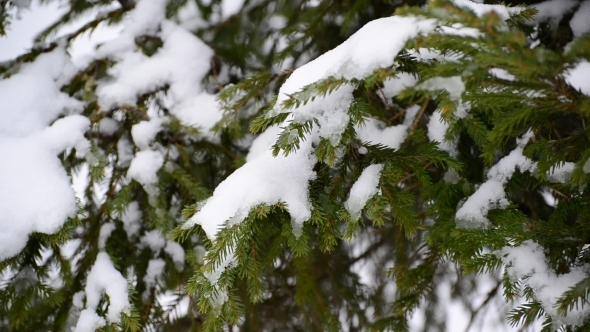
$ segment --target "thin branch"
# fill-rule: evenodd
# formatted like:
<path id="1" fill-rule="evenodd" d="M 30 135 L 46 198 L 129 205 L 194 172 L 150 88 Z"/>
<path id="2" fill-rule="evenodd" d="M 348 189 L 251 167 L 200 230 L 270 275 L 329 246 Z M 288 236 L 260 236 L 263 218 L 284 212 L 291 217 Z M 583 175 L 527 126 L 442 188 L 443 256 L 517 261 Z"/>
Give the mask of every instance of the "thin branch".
<path id="1" fill-rule="evenodd" d="M 420 120 L 428 105 L 430 101 L 430 96 L 423 104 L 411 127 L 411 129 L 415 129 L 415 128 Z"/>

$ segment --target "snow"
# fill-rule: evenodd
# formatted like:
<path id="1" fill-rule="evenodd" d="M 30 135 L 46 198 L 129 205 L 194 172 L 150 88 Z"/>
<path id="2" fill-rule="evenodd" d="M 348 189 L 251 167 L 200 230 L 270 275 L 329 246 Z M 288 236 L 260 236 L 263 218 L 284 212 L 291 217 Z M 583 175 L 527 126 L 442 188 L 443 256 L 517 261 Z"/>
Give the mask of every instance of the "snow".
<path id="1" fill-rule="evenodd" d="M 99 252 L 95 262 L 87 277 L 85 289 L 86 301 L 86 309 L 81 312 L 78 322 L 74 331 L 79 332 L 89 331 L 87 327 L 93 327 L 104 326 L 105 321 L 96 314 L 95 312 L 98 307 L 102 294 L 106 294 L 109 300 L 109 304 L 106 316 L 108 322 L 118 323 L 122 312 L 128 312 L 130 308 L 127 280 L 123 277 L 119 271 L 115 269 L 107 253 L 103 252 Z"/>
<path id="2" fill-rule="evenodd" d="M 312 154 L 311 141 L 308 137 L 301 145 L 299 150 L 286 156 L 280 155 L 274 157 L 271 151 L 266 151 L 234 172 L 215 189 L 213 196 L 208 199 L 201 209 L 182 226 L 186 229 L 196 224 L 201 225 L 208 237 L 214 241 L 218 231 L 227 220 L 230 225 L 238 224 L 245 219 L 251 208 L 261 204 L 271 205 L 281 202 L 286 202 L 294 224 L 299 228 L 311 215 L 311 206 L 308 196 L 308 182 L 316 176 L 313 167 L 316 159 Z"/>
<path id="3" fill-rule="evenodd" d="M 557 25 L 563 16 L 572 10 L 578 5 L 578 1 L 574 0 L 549 0 L 538 4 L 534 4 L 533 7 L 539 11 L 535 17 L 534 23 L 538 24 L 548 19 L 550 23 L 555 26 Z"/>
<path id="4" fill-rule="evenodd" d="M 145 233 L 140 239 L 140 243 L 142 247 L 148 247 L 155 253 L 159 253 L 166 245 L 166 240 L 162 234 L 159 230 L 152 230 Z"/>
<path id="5" fill-rule="evenodd" d="M 117 165 L 120 167 L 128 167 L 134 158 L 134 152 L 135 150 L 133 145 L 129 139 L 125 137 L 123 137 L 118 140 L 117 145 L 117 151 L 118 161 Z"/>
<path id="6" fill-rule="evenodd" d="M 73 329 L 73 332 L 81 332 L 94 331 L 106 325 L 106 321 L 95 312 L 95 310 L 85 309 L 80 312 L 77 324 Z"/>
<path id="7" fill-rule="evenodd" d="M 271 148 L 277 140 L 279 135 L 283 130 L 278 126 L 273 126 L 268 128 L 261 134 L 255 138 L 250 147 L 246 160 L 248 162 L 254 160 L 255 158 L 271 149 Z"/>
<path id="8" fill-rule="evenodd" d="M 89 120 L 79 115 L 72 115 L 57 121 L 50 127 L 24 137 L 14 137 L 8 136 L 0 129 L 0 153 L 4 161 L 0 164 L 0 209 L 2 213 L 0 217 L 0 226 L 3 230 L 0 234 L 0 259 L 11 257 L 24 248 L 29 234 L 33 232 L 51 233 L 57 231 L 67 219 L 76 216 L 76 202 L 75 193 L 71 186 L 71 181 L 57 156 L 61 152 L 76 145 L 84 139 L 84 133 L 90 125 Z M 43 106 L 38 108 L 43 111 Z"/>
<path id="9" fill-rule="evenodd" d="M 218 134 L 211 131 L 215 124 L 221 120 L 223 116 L 223 113 L 215 95 L 205 93 L 201 93 L 192 98 L 189 98 L 171 109 L 172 114 L 185 125 L 195 127 L 200 129 L 203 137 L 212 142 L 218 142 Z"/>
<path id="10" fill-rule="evenodd" d="M 383 83 L 384 87 L 382 88 L 383 92 L 387 98 L 392 98 L 396 96 L 403 90 L 409 87 L 415 86 L 417 84 L 418 80 L 414 75 L 403 72 L 397 73 L 395 77 L 390 78 L 386 79 Z"/>
<path id="11" fill-rule="evenodd" d="M 97 49 L 97 58 L 111 57 L 116 58 L 127 51 L 132 50 L 136 48 L 135 42 L 135 38 L 144 35 L 154 35 L 157 31 L 161 22 L 165 19 L 165 7 L 168 1 L 166 0 L 138 0 L 133 10 L 129 11 L 124 21 L 124 29 L 118 37 L 103 44 Z"/>
<path id="12" fill-rule="evenodd" d="M 551 316 L 555 324 L 565 324 L 580 325 L 590 313 L 590 307 L 586 305 L 583 309 L 581 306 L 576 306 L 569 311 L 567 317 L 558 315 L 556 304 L 558 298 L 566 291 L 587 277 L 583 267 L 573 267 L 569 273 L 558 275 L 547 265 L 543 249 L 540 245 L 530 240 L 528 240 L 517 246 L 513 247 L 507 246 L 500 251 L 500 255 L 507 268 L 510 278 L 514 281 L 520 281 L 531 287 L 534 293 L 535 297 L 541 304 L 546 313 Z"/>
<path id="13" fill-rule="evenodd" d="M 119 62 L 109 69 L 110 80 L 101 82 L 96 90 L 100 107 L 105 111 L 129 104 L 134 104 L 138 96 L 169 86 L 166 97 L 164 101 L 171 114 L 177 118 L 185 125 L 200 128 L 207 139 L 216 140 L 216 135 L 210 132 L 213 126 L 222 118 L 223 114 L 215 96 L 202 90 L 201 82 L 209 70 L 213 51 L 199 39 L 187 30 L 169 21 L 163 20 L 161 24 L 161 31 L 157 34 L 163 41 L 162 47 L 151 57 L 146 56 L 139 50 L 133 48 L 119 56 Z"/>
<path id="14" fill-rule="evenodd" d="M 379 193 L 379 185 L 380 175 L 383 168 L 383 164 L 374 164 L 365 168 L 357 180 L 353 185 L 350 192 L 348 200 L 344 204 L 345 208 L 350 214 L 352 220 L 357 220 L 361 217 L 361 212 L 368 200 L 378 193 Z"/>
<path id="15" fill-rule="evenodd" d="M 583 60 L 578 63 L 574 68 L 566 72 L 564 76 L 567 83 L 584 94 L 590 97 L 590 80 L 587 79 L 590 75 L 590 62 Z"/>
<path id="16" fill-rule="evenodd" d="M 165 270 L 165 260 L 157 258 L 159 259 L 151 259 L 148 264 L 147 270 L 145 275 L 143 278 L 144 284 L 145 282 L 146 290 L 142 294 L 142 299 L 147 302 L 150 295 L 151 289 L 155 287 L 158 281 L 164 272 Z"/>
<path id="17" fill-rule="evenodd" d="M 493 5 L 476 3 L 469 0 L 451 0 L 456 6 L 469 9 L 471 11 L 479 17 L 493 12 L 500 16 L 501 20 L 507 20 L 512 15 L 517 14 L 523 9 L 516 7 L 507 7 L 503 5 Z"/>
<path id="18" fill-rule="evenodd" d="M 420 19 L 412 17 L 403 17 L 393 16 L 375 20 L 368 23 L 343 43 L 332 50 L 327 52 L 316 59 L 300 67 L 292 73 L 280 89 L 276 105 L 280 105 L 293 94 L 298 92 L 305 86 L 329 77 L 350 79 L 361 79 L 367 77 L 377 68 L 389 67 L 393 65 L 395 56 L 404 48 L 406 42 L 410 39 L 434 30 L 436 21 L 428 19 Z M 390 31 L 396 31 L 393 39 Z"/>
<path id="19" fill-rule="evenodd" d="M 132 201 L 129 205 L 124 213 L 121 218 L 121 220 L 123 223 L 123 227 L 126 232 L 129 239 L 130 239 L 138 235 L 141 228 L 141 223 L 142 213 L 140 209 L 139 210 L 139 205 L 137 201 Z"/>
<path id="20" fill-rule="evenodd" d="M 451 100 L 454 101 L 459 101 L 463 92 L 465 91 L 465 86 L 460 76 L 454 76 L 450 77 L 437 77 L 431 78 L 419 84 L 417 88 L 425 90 L 430 91 L 444 90 L 448 92 Z"/>
<path id="21" fill-rule="evenodd" d="M 319 123 L 319 137 L 328 138 L 333 146 L 337 146 L 340 140 L 342 134 L 350 121 L 348 110 L 352 104 L 354 87 L 350 85 L 345 85 L 338 88 L 327 96 L 319 96 L 303 105 L 299 106 L 293 113 L 293 122 L 298 123 L 305 123 L 306 121 L 315 120 Z"/>
<path id="22" fill-rule="evenodd" d="M 566 184 L 569 179 L 575 168 L 575 163 L 569 162 L 565 162 L 564 164 L 556 166 L 550 169 L 547 173 L 547 177 L 548 181 L 552 182 Z"/>
<path id="23" fill-rule="evenodd" d="M 357 125 L 355 128 L 359 140 L 363 142 L 369 142 L 373 144 L 381 144 L 392 149 L 398 149 L 406 138 L 408 126 L 403 124 L 399 125 L 386 127 L 384 123 L 373 118 L 370 118 L 365 120 L 363 125 Z"/>
<path id="24" fill-rule="evenodd" d="M 467 200 L 458 210 L 456 214 L 456 222 L 458 227 L 467 228 L 481 228 L 489 226 L 489 221 L 486 216 L 490 209 L 499 209 L 507 207 L 509 203 L 505 196 L 504 186 L 514 173 L 517 167 L 522 172 L 528 171 L 533 172 L 536 168 L 536 163 L 526 157 L 522 154 L 524 147 L 533 135 L 529 130 L 523 137 L 517 140 L 517 148 L 504 157 L 489 170 L 487 174 L 488 180 L 481 185 Z"/>
<path id="25" fill-rule="evenodd" d="M 155 185 L 158 181 L 157 173 L 163 165 L 164 157 L 160 151 L 146 150 L 137 152 L 128 169 L 127 178 L 135 180 L 145 186 Z"/>
<path id="26" fill-rule="evenodd" d="M 507 71 L 503 69 L 499 68 L 491 68 L 490 70 L 489 68 L 489 73 L 493 76 L 497 78 L 509 81 L 513 81 L 516 79 L 514 75 L 511 74 Z"/>
<path id="27" fill-rule="evenodd" d="M 244 4 L 245 0 L 222 0 L 220 6 L 221 6 L 221 10 L 222 16 L 224 20 L 240 12 Z"/>
<path id="28" fill-rule="evenodd" d="M 15 137 L 23 137 L 44 129 L 62 114 L 70 114 L 80 112 L 83 106 L 81 102 L 60 91 L 61 86 L 72 77 L 73 66 L 69 62 L 63 48 L 59 47 L 52 52 L 40 55 L 34 62 L 25 64 L 18 73 L 5 80 L 0 80 L 0 99 L 2 103 L 0 110 L 0 134 Z"/>
<path id="29" fill-rule="evenodd" d="M 156 136 L 162 129 L 162 124 L 166 123 L 168 119 L 166 118 L 155 118 L 148 121 L 142 121 L 132 126 L 131 132 L 133 140 L 135 144 L 140 150 L 144 150 L 149 149 L 150 144 L 153 142 Z"/>
<path id="30" fill-rule="evenodd" d="M 115 120 L 111 118 L 105 117 L 100 120 L 98 125 L 100 133 L 107 136 L 113 136 L 119 129 L 119 123 Z"/>
<path id="31" fill-rule="evenodd" d="M 442 150 L 448 152 L 452 156 L 457 156 L 458 152 L 456 146 L 456 141 L 450 141 L 445 138 L 446 133 L 450 125 L 442 118 L 441 110 L 436 110 L 431 116 L 428 123 L 427 128 L 427 134 L 429 139 L 434 142 L 438 142 L 438 147 Z"/>
<path id="32" fill-rule="evenodd" d="M 98 242 L 98 247 L 101 251 L 105 249 L 106 242 L 113 231 L 116 229 L 116 225 L 112 222 L 109 222 L 102 225 L 100 230 Z"/>
<path id="33" fill-rule="evenodd" d="M 164 252 L 166 252 L 172 259 L 175 265 L 175 268 L 179 271 L 183 271 L 184 267 L 185 256 L 185 252 L 181 245 L 175 242 L 167 240 L 165 248 L 164 246 Z"/>
<path id="34" fill-rule="evenodd" d="M 582 2 L 578 8 L 576 12 L 572 18 L 569 23 L 573 33 L 575 37 L 579 37 L 590 32 L 590 0 L 585 0 L 587 1 Z"/>

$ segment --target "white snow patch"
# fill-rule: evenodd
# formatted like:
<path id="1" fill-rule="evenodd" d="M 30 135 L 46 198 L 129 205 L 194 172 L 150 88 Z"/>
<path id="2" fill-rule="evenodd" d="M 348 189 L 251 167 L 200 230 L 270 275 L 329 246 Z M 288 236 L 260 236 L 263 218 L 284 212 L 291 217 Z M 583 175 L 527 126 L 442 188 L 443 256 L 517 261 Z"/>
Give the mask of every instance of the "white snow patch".
<path id="1" fill-rule="evenodd" d="M 395 77 L 386 79 L 383 83 L 384 87 L 382 88 L 383 92 L 387 98 L 392 98 L 398 95 L 400 92 L 409 87 L 415 86 L 419 80 L 413 75 L 405 72 L 397 73 Z"/>
<path id="2" fill-rule="evenodd" d="M 126 210 L 121 217 L 121 220 L 123 224 L 123 227 L 126 232 L 129 239 L 130 239 L 138 235 L 141 228 L 141 223 L 142 213 L 140 209 L 139 210 L 139 205 L 137 201 L 132 201 L 129 205 Z"/>
<path id="3" fill-rule="evenodd" d="M 131 132 L 133 140 L 135 144 L 140 150 L 144 150 L 149 149 L 150 144 L 153 142 L 156 136 L 162 129 L 162 124 L 166 123 L 168 119 L 166 118 L 155 118 L 148 121 L 142 121 L 132 126 Z"/>
<path id="4" fill-rule="evenodd" d="M 499 68 L 491 68 L 490 70 L 489 68 L 489 73 L 493 76 L 498 78 L 501 79 L 509 81 L 513 81 L 515 80 L 515 76 L 511 74 L 507 71 L 503 69 Z"/>
<path id="5" fill-rule="evenodd" d="M 224 20 L 229 18 L 230 17 L 239 13 L 242 8 L 244 4 L 245 0 L 222 0 L 220 6 L 221 6 L 221 10 L 222 16 Z"/>
<path id="6" fill-rule="evenodd" d="M 427 128 L 427 134 L 429 139 L 434 142 L 438 143 L 440 149 L 447 152 L 452 156 L 457 156 L 458 152 L 456 146 L 457 143 L 456 140 L 450 141 L 445 138 L 446 133 L 450 125 L 442 118 L 441 110 L 436 110 L 431 116 L 428 123 Z"/>
<path id="7" fill-rule="evenodd" d="M 159 253 L 166 245 L 166 240 L 160 230 L 152 230 L 145 233 L 140 239 L 140 243 L 142 247 L 148 247 L 155 253 Z"/>
<path id="8" fill-rule="evenodd" d="M 148 301 L 151 291 L 151 289 L 155 287 L 165 270 L 165 261 L 162 259 L 156 258 L 158 259 L 151 259 L 148 263 L 146 274 L 143 279 L 144 283 L 145 283 L 146 289 L 142 294 L 142 298 L 144 301 Z"/>
<path id="9" fill-rule="evenodd" d="M 277 140 L 283 129 L 278 126 L 273 126 L 268 128 L 261 134 L 255 138 L 250 147 L 246 160 L 248 162 L 254 159 L 260 155 L 270 150 L 271 148 Z"/>
<path id="10" fill-rule="evenodd" d="M 105 117 L 99 121 L 98 127 L 100 133 L 107 136 L 111 136 L 115 134 L 119 129 L 119 123 L 115 120 L 111 118 Z"/>
<path id="11" fill-rule="evenodd" d="M 158 181 L 157 173 L 163 165 L 164 157 L 160 151 L 145 150 L 137 152 L 128 169 L 127 176 L 128 179 L 133 179 L 145 186 L 155 185 Z"/>
<path id="12" fill-rule="evenodd" d="M 489 210 L 505 208 L 509 203 L 505 196 L 504 186 L 514 173 L 517 167 L 522 172 L 528 171 L 533 172 L 536 168 L 536 163 L 526 157 L 522 154 L 524 147 L 533 135 L 530 131 L 517 140 L 518 147 L 512 151 L 489 170 L 487 176 L 488 180 L 481 185 L 467 200 L 458 210 L 456 214 L 456 222 L 458 227 L 467 228 L 481 228 L 489 226 L 489 221 L 486 217 Z"/>
<path id="13" fill-rule="evenodd" d="M 68 148 L 72 148 L 85 139 L 84 134 L 90 123 L 88 119 L 79 115 L 73 115 L 58 120 L 50 127 L 25 137 L 17 137 L 5 136 L 4 132 L 0 131 L 0 153 L 3 157 L 3 161 L 0 166 L 0 209 L 2 213 L 0 217 L 0 226 L 3 230 L 0 234 L 0 259 L 10 257 L 18 253 L 25 245 L 29 234 L 33 232 L 53 233 L 59 229 L 69 217 L 74 217 L 77 211 L 75 193 L 71 186 L 71 181 L 64 169 L 57 155 Z M 39 111 L 45 110 L 40 106 Z"/>
<path id="14" fill-rule="evenodd" d="M 362 210 L 370 198 L 379 193 L 379 181 L 381 172 L 383 168 L 383 164 L 374 164 L 365 168 L 357 180 L 353 185 L 350 192 L 348 200 L 344 204 L 345 208 L 350 214 L 352 220 L 357 220 L 360 218 Z"/>
<path id="15" fill-rule="evenodd" d="M 590 77 L 590 62 L 583 60 L 577 64 L 574 68 L 566 72 L 564 76 L 567 83 L 584 94 L 590 97 L 590 80 L 587 78 Z"/>
<path id="16" fill-rule="evenodd" d="M 359 125 L 355 126 L 358 138 L 363 142 L 369 142 L 373 144 L 380 144 L 393 149 L 398 149 L 406 138 L 408 126 L 403 124 L 394 126 L 386 127 L 384 123 L 373 118 L 369 118 L 364 121 L 364 125 Z"/>
<path id="17" fill-rule="evenodd" d="M 280 106 L 291 95 L 298 92 L 305 86 L 329 77 L 349 79 L 362 79 L 371 74 L 375 69 L 393 66 L 396 55 L 404 48 L 406 41 L 421 34 L 428 33 L 435 29 L 435 20 L 406 17 L 392 16 L 371 21 L 339 46 L 295 70 L 280 89 L 276 105 Z M 390 31 L 396 31 L 395 37 L 391 35 Z"/>
<path id="18" fill-rule="evenodd" d="M 557 313 L 557 300 L 565 292 L 587 277 L 584 267 L 573 267 L 569 273 L 558 275 L 547 264 L 543 248 L 538 244 L 530 240 L 528 240 L 516 247 L 504 247 L 500 252 L 501 258 L 507 266 L 507 270 L 512 280 L 516 281 L 520 281 L 532 288 L 536 298 L 541 304 L 546 313 L 551 316 L 555 324 L 563 324 L 580 325 L 590 313 L 590 306 L 575 306 L 569 311 L 567 316 L 562 316 Z"/>
<path id="19" fill-rule="evenodd" d="M 575 163 L 570 162 L 566 162 L 562 165 L 559 165 L 552 168 L 547 172 L 547 179 L 552 182 L 566 184 L 569 179 L 575 168 Z"/>
<path id="20" fill-rule="evenodd" d="M 487 14 L 494 12 L 500 16 L 503 20 L 507 20 L 511 15 L 518 14 L 523 9 L 516 7 L 509 7 L 501 5 L 493 5 L 476 3 L 469 0 L 451 0 L 456 6 L 469 9 L 475 14 L 480 17 Z"/>
<path id="21" fill-rule="evenodd" d="M 311 141 L 309 137 L 301 145 L 299 150 L 286 156 L 280 155 L 274 157 L 271 151 L 266 151 L 237 170 L 232 174 L 215 189 L 212 197 L 208 199 L 201 209 L 184 224 L 183 228 L 189 228 L 196 224 L 201 225 L 209 238 L 215 239 L 218 231 L 226 221 L 231 225 L 241 223 L 252 208 L 260 204 L 266 204 L 270 205 L 282 202 L 286 203 L 295 226 L 301 227 L 303 223 L 311 217 L 311 206 L 308 196 L 308 182 L 316 176 L 313 167 L 316 159 L 312 154 Z"/>
<path id="22" fill-rule="evenodd" d="M 539 11 L 535 17 L 535 24 L 538 24 L 546 20 L 548 20 L 553 26 L 557 25 L 563 16 L 572 10 L 578 5 L 578 1 L 574 0 L 549 0 L 532 6 Z"/>
<path id="23" fill-rule="evenodd" d="M 108 222 L 104 224 L 103 224 L 100 230 L 98 242 L 98 247 L 100 250 L 104 250 L 107 242 L 108 238 L 111 234 L 116 228 L 116 225 L 112 222 Z"/>
<path id="24" fill-rule="evenodd" d="M 579 37 L 590 32 L 590 0 L 587 0 L 580 4 L 578 9 L 572 18 L 569 23 L 573 33 L 575 37 Z"/>
<path id="25" fill-rule="evenodd" d="M 75 331 L 89 331 L 83 330 L 81 326 L 95 326 L 92 324 L 104 323 L 104 321 L 98 320 L 97 316 L 94 312 L 98 307 L 102 294 L 106 294 L 109 299 L 109 306 L 105 316 L 109 322 L 116 323 L 120 322 L 120 313 L 129 313 L 130 305 L 128 296 L 127 281 L 119 271 L 115 269 L 107 253 L 103 252 L 99 252 L 95 262 L 87 277 L 85 290 L 86 298 L 86 306 L 87 310 L 82 310 L 93 312 L 85 315 L 81 314 Z"/>
<path id="26" fill-rule="evenodd" d="M 175 242 L 168 240 L 165 247 L 164 246 L 164 251 L 171 257 L 175 265 L 175 267 L 178 271 L 182 271 L 184 268 L 185 256 L 185 252 L 183 247 L 179 244 Z"/>

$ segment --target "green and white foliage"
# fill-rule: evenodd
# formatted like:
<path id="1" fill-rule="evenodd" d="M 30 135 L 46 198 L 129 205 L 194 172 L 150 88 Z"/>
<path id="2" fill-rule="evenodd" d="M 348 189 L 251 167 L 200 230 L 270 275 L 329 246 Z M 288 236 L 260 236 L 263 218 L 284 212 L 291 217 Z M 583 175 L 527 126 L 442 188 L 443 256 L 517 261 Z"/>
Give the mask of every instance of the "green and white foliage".
<path id="1" fill-rule="evenodd" d="M 585 127 L 590 114 L 590 1 L 547 1 L 530 7 L 475 3 L 468 0 L 396 1 L 178 0 L 98 1 L 70 0 L 68 12 L 40 34 L 32 51 L 0 64 L 0 153 L 4 161 L 0 169 L 0 329 L 15 331 L 136 331 L 299 330 L 303 331 L 440 330 L 488 325 L 495 330 L 543 325 L 543 330 L 584 331 L 590 328 L 588 247 L 590 230 L 587 183 L 590 178 L 590 134 Z M 87 59 L 69 57 L 76 38 L 107 25 L 120 27 L 118 36 L 99 45 Z M 27 1 L 0 1 L 0 34 L 10 33 L 6 26 Z M 69 35 L 59 30 L 94 12 Z"/>

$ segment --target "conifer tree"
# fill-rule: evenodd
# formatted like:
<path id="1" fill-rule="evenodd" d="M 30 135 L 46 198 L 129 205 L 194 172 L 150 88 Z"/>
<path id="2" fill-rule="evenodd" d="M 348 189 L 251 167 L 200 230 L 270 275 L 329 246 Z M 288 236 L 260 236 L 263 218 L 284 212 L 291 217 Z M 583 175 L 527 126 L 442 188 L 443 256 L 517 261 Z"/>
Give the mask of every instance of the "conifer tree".
<path id="1" fill-rule="evenodd" d="M 462 328 L 503 330 L 508 325 L 524 329 L 540 322 L 544 330 L 583 331 L 590 329 L 588 238 L 590 232 L 587 182 L 590 178 L 590 134 L 585 128 L 590 112 L 590 1 L 520 1 L 475 3 L 468 0 L 396 1 L 78 0 L 69 0 L 67 12 L 39 34 L 31 51 L 0 65 L 0 153 L 4 162 L 0 169 L 0 331 L 263 331 L 454 330 L 452 316 L 462 311 Z M 72 59 L 69 55 L 77 38 L 108 25 L 122 27 L 119 36 L 98 46 L 87 59 Z M 0 1 L 0 35 L 10 35 L 10 22 L 26 14 L 27 0 Z M 84 20 L 73 33 L 59 33 L 78 19 Z"/>

